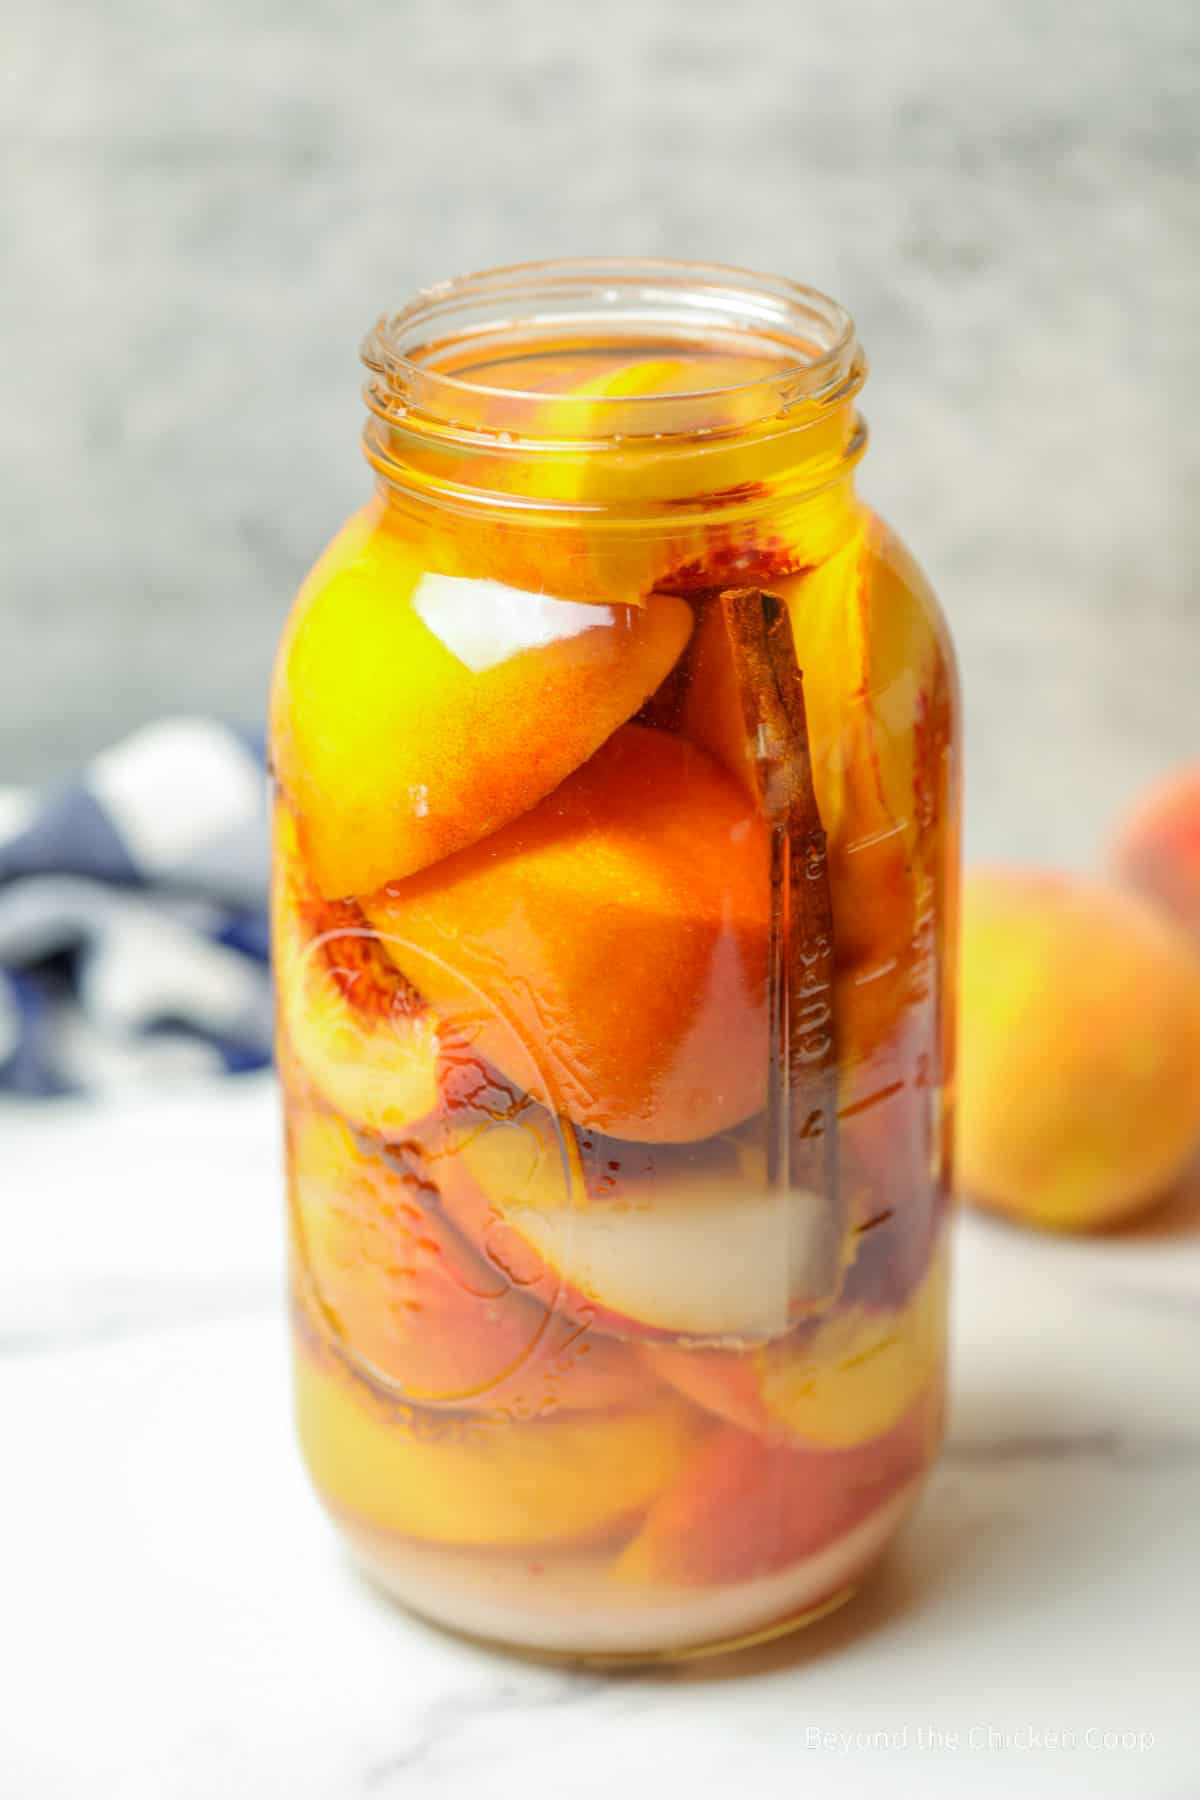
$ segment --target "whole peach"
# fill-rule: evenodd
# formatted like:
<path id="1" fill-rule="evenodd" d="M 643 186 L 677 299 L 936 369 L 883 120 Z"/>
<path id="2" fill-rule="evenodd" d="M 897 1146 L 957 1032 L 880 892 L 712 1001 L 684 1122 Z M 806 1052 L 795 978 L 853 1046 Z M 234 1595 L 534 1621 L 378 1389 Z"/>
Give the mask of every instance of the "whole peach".
<path id="1" fill-rule="evenodd" d="M 968 1199 L 1047 1229 L 1082 1230 L 1104 1227 L 1164 1196 L 1200 1141 L 1200 959 L 1185 933 L 1144 898 L 1085 878 L 1019 869 L 981 869 L 969 875 L 964 888 L 958 1117 L 960 1184 Z"/>
<path id="2" fill-rule="evenodd" d="M 1114 837 L 1111 862 L 1119 878 L 1153 898 L 1185 926 L 1200 944 L 1200 762 L 1174 772 L 1144 794 L 1133 806 Z"/>

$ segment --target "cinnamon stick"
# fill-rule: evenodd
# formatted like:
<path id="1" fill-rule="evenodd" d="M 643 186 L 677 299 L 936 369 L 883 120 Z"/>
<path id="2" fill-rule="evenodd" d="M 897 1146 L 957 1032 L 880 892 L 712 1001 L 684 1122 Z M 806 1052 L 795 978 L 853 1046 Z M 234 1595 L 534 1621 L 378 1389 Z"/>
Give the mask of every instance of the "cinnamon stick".
<path id="1" fill-rule="evenodd" d="M 768 1182 L 775 1188 L 806 1190 L 824 1199 L 827 1217 L 810 1283 L 812 1301 L 833 1294 L 840 1276 L 843 1227 L 837 1143 L 837 1046 L 833 999 L 834 923 L 826 841 L 815 792 L 802 675 L 796 659 L 790 619 L 784 601 L 760 588 L 725 589 L 718 598 L 737 681 L 753 779 L 771 840 L 771 900 L 768 951 L 768 1014 L 770 1045 L 767 1111 Z"/>

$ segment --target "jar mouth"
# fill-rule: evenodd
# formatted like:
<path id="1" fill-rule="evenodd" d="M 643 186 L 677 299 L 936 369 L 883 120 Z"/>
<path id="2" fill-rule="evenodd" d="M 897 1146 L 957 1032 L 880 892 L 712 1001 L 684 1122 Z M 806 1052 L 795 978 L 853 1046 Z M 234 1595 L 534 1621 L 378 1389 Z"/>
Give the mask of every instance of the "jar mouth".
<path id="1" fill-rule="evenodd" d="M 803 284 L 733 266 L 666 259 L 604 258 L 559 260 L 502 267 L 449 280 L 423 290 L 400 311 L 382 316 L 364 340 L 361 357 L 370 372 L 363 395 L 376 418 L 444 432 L 462 441 L 487 437 L 595 445 L 646 435 L 661 439 L 720 429 L 732 417 L 740 428 L 780 415 L 817 413 L 851 398 L 865 378 L 865 365 L 849 313 L 833 299 Z M 512 363 L 524 344 L 543 343 L 550 337 L 565 348 L 590 342 L 612 348 L 636 344 L 641 355 L 682 356 L 701 348 L 722 351 L 725 376 L 744 360 L 749 376 L 638 394 L 590 392 L 583 433 L 577 391 L 494 379 L 487 368 Z"/>

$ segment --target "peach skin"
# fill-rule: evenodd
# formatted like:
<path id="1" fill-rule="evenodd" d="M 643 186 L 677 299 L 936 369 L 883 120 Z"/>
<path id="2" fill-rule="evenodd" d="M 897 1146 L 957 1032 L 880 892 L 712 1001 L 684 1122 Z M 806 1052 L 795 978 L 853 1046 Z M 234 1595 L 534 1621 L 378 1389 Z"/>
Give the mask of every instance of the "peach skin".
<path id="1" fill-rule="evenodd" d="M 430 871 L 390 885 L 363 902 L 364 911 L 398 966 L 460 1036 L 528 1093 L 587 1128 L 630 1139 L 682 1142 L 714 1135 L 762 1108 L 765 1089 L 765 988 L 769 872 L 766 827 L 728 776 L 697 746 L 643 726 L 623 726 L 582 768 L 524 817 Z"/>
<path id="2" fill-rule="evenodd" d="M 972 871 L 964 888 L 958 1095 L 959 1173 L 964 1194 L 981 1204 L 1046 1229 L 1085 1230 L 1117 1222 L 1165 1195 L 1200 1142 L 1200 958 L 1186 933 L 1144 897 L 1071 875 L 999 868 Z"/>
<path id="3" fill-rule="evenodd" d="M 277 778 L 303 824 L 304 847 L 319 894 L 330 900 L 368 893 L 482 839 L 532 807 L 589 757 L 662 681 L 680 654 L 692 626 L 686 603 L 665 594 L 638 606 L 588 605 L 424 569 L 416 544 L 385 523 L 367 518 L 341 535 L 303 588 L 280 646 L 271 698 L 272 757 Z"/>
<path id="4" fill-rule="evenodd" d="M 272 952 L 280 1032 L 284 1053 L 292 1056 L 320 1097 L 356 1124 L 384 1138 L 397 1137 L 434 1109 L 438 1098 L 437 1071 L 441 1045 L 436 1020 L 378 945 L 367 922 L 354 903 L 322 903 L 301 856 L 295 824 L 285 804 L 278 803 L 274 819 L 275 848 L 272 893 Z"/>

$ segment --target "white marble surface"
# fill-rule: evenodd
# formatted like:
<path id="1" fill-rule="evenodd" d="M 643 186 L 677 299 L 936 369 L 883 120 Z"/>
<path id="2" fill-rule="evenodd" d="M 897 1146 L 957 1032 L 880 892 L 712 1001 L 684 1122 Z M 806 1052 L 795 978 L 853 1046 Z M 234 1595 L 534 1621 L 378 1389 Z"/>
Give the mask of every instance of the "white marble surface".
<path id="1" fill-rule="evenodd" d="M 1182 1200 L 1153 1226 L 1107 1243 L 1047 1243 L 967 1220 L 960 1234 L 954 1419 L 950 1447 L 913 1524 L 872 1588 L 843 1614 L 751 1657 L 656 1675 L 605 1676 L 534 1667 L 455 1642 L 396 1612 L 351 1575 L 304 1484 L 290 1440 L 279 1278 L 279 1194 L 271 1085 L 252 1080 L 136 1108 L 0 1112 L 0 1406 L 4 1451 L 0 1484 L 0 1793 L 21 1800 L 100 1795 L 105 1800 L 337 1800 L 405 1794 L 471 1796 L 811 1793 L 931 1799 L 967 1793 L 1183 1800 L 1200 1792 L 1196 1682 L 1200 1562 L 1200 1196 Z"/>

